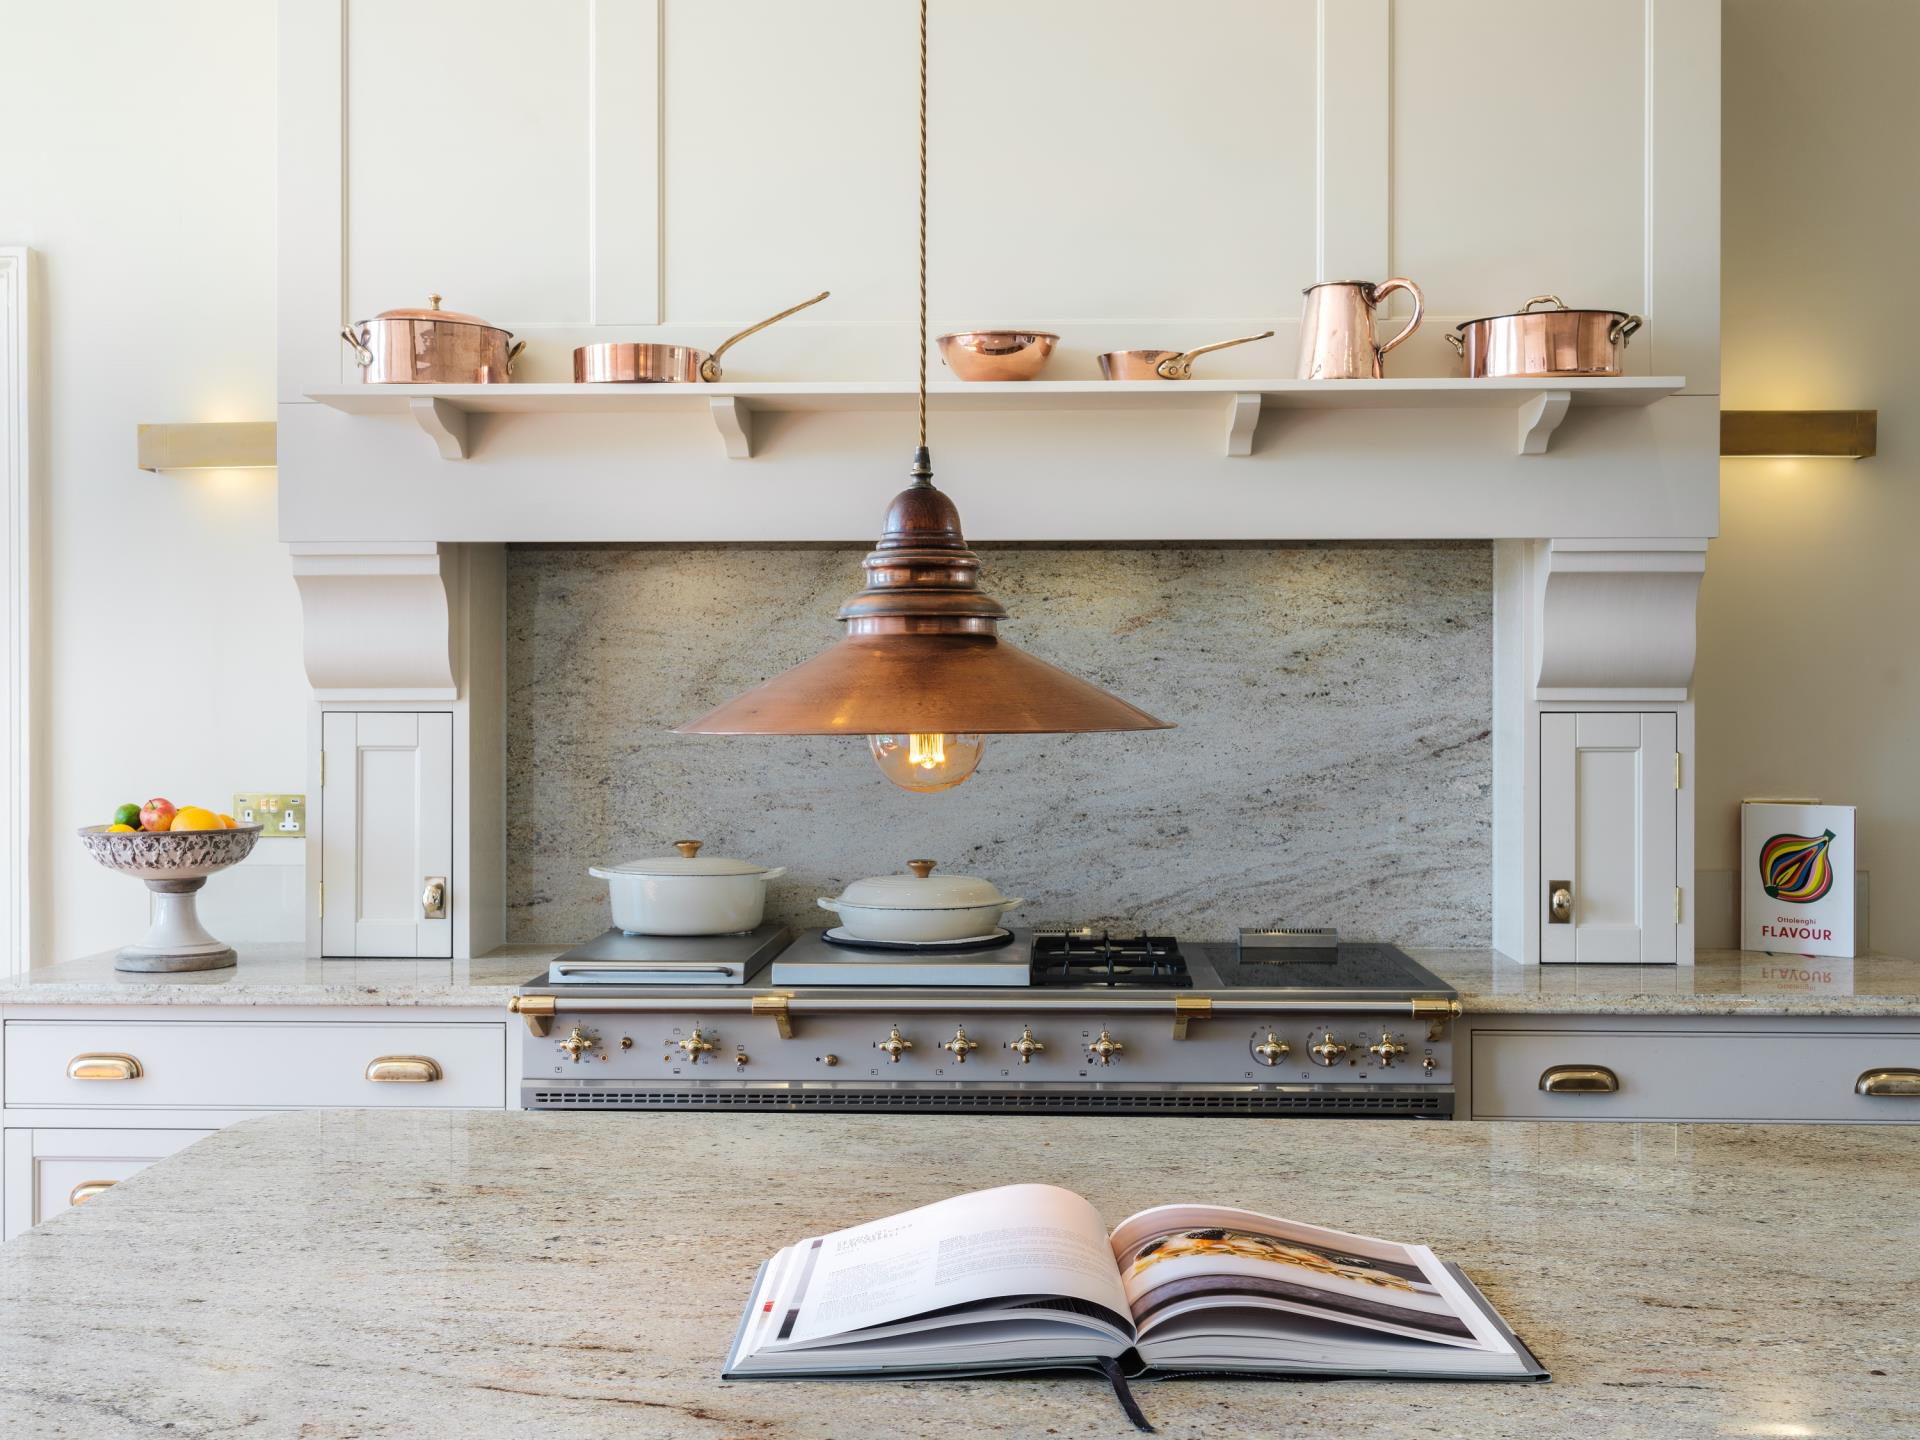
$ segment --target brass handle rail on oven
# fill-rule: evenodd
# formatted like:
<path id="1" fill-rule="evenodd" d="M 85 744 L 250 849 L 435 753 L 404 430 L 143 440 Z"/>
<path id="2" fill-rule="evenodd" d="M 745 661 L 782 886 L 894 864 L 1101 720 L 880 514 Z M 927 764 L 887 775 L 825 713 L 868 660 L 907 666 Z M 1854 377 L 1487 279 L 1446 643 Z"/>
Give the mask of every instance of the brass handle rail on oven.
<path id="1" fill-rule="evenodd" d="M 1053 995 L 1029 992 L 1013 995 L 969 995 L 962 998 L 943 993 L 871 995 L 666 995 L 583 998 L 571 1008 L 593 1013 L 748 1013 L 773 1019 L 781 1038 L 792 1038 L 792 1018 L 804 1014 L 1006 1013 L 1033 1015 L 1047 1012 L 1084 1013 L 1110 1017 L 1126 1013 L 1165 1014 L 1172 1020 L 1175 1039 L 1185 1039 L 1189 1022 L 1224 1014 L 1298 1014 L 1320 1016 L 1337 1014 L 1400 1015 L 1428 1022 L 1428 1039 L 1439 1039 L 1445 1023 L 1463 1013 L 1458 1001 L 1427 998 L 1400 1000 L 1325 999 L 1321 1000 L 1257 999 L 1250 997 Z M 548 1035 L 558 1008 L 558 996 L 518 995 L 508 998 L 509 1011 L 523 1016 L 534 1035 Z"/>

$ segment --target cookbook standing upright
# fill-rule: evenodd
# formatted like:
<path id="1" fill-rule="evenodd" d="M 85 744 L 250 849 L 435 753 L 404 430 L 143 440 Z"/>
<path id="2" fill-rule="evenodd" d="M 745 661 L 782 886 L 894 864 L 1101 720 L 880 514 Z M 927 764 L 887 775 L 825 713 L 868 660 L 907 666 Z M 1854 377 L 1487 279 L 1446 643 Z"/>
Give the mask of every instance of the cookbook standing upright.
<path id="1" fill-rule="evenodd" d="M 1856 955 L 1855 902 L 1855 806 L 1759 801 L 1746 801 L 1741 806 L 1742 906 L 1742 949 L 1757 951 L 1849 957 Z"/>

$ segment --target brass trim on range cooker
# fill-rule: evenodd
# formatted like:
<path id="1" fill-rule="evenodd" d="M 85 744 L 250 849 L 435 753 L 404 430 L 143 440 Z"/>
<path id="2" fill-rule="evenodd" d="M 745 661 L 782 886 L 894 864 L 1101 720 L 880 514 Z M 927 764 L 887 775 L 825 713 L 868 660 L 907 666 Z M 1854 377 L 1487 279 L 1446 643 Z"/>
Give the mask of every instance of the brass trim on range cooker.
<path id="1" fill-rule="evenodd" d="M 1454 1114 L 1453 1024 L 1461 1009 L 1450 988 L 1391 946 L 1340 946 L 1315 960 L 1248 961 L 1231 946 L 1190 945 L 1173 951 L 1185 989 L 1129 990 L 1124 980 L 1061 979 L 1044 968 L 1036 942 L 1022 934 L 1015 947 L 1034 946 L 1033 984 L 1013 987 L 771 986 L 770 967 L 735 987 L 582 985 L 543 974 L 510 999 L 509 1009 L 526 1021 L 521 1094 L 530 1109 L 702 1109 L 1295 1115 L 1449 1118 Z M 814 931 L 794 942 L 793 952 L 823 943 Z"/>

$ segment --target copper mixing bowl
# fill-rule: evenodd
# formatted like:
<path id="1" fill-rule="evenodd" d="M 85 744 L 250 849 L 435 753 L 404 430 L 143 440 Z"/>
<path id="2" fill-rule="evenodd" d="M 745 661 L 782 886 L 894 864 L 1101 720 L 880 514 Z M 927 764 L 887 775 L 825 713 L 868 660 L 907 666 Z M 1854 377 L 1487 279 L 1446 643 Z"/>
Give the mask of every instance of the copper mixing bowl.
<path id="1" fill-rule="evenodd" d="M 966 381 L 1026 381 L 1034 378 L 1045 365 L 1059 337 L 1054 333 L 1016 330 L 980 330 L 947 334 L 936 337 L 942 360 L 957 378 Z"/>

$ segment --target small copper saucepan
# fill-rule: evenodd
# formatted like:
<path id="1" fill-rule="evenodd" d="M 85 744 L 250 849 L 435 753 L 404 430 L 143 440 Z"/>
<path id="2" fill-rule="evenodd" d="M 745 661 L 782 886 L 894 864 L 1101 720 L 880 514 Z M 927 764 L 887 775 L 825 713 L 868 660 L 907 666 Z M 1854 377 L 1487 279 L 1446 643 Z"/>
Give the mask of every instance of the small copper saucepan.
<path id="1" fill-rule="evenodd" d="M 1275 332 L 1269 331 L 1205 345 L 1181 352 L 1153 349 L 1128 350 L 1102 353 L 1098 358 L 1102 378 L 1110 380 L 1186 380 L 1192 378 L 1192 363 L 1196 357 L 1211 352 L 1271 337 Z"/>
<path id="2" fill-rule="evenodd" d="M 733 344 L 830 297 L 825 291 L 730 336 L 711 352 L 689 346 L 652 342 L 602 342 L 573 349 L 573 376 L 575 383 L 605 383 L 716 382 L 723 377 L 719 359 Z"/>

